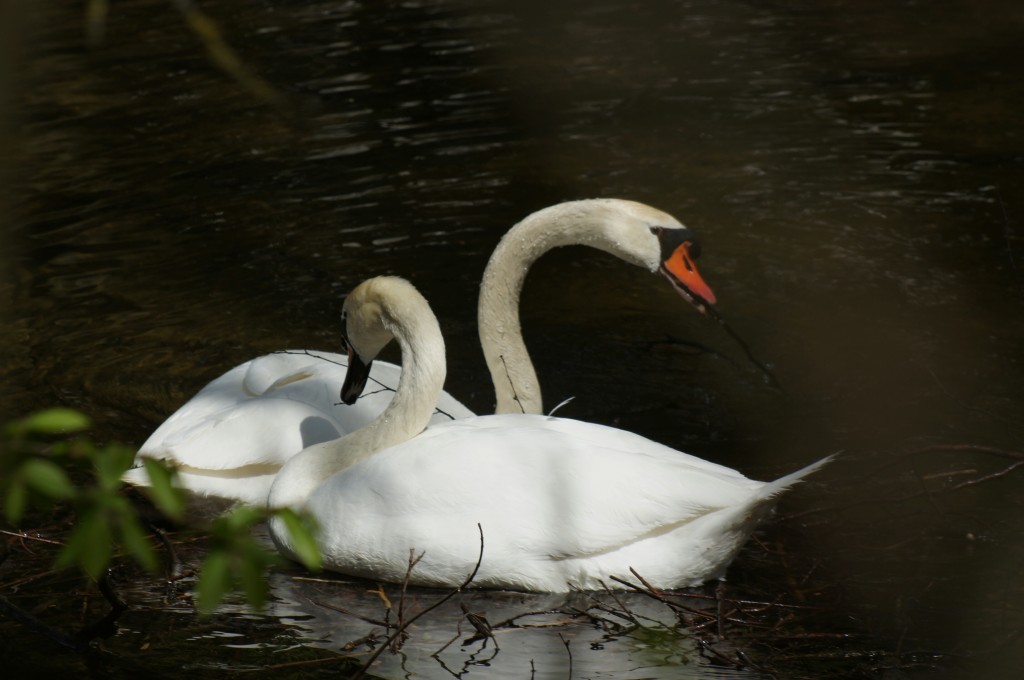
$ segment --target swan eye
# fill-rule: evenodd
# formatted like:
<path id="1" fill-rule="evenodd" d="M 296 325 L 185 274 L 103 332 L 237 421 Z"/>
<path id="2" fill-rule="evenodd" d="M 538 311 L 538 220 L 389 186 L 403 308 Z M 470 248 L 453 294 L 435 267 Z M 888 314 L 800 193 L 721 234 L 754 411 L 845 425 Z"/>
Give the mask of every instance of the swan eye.
<path id="1" fill-rule="evenodd" d="M 685 227 L 668 228 L 660 226 L 650 227 L 651 233 L 657 237 L 661 248 L 662 261 L 668 260 L 681 246 L 685 246 L 685 251 L 690 258 L 697 259 L 701 252 L 700 244 L 693 231 Z"/>

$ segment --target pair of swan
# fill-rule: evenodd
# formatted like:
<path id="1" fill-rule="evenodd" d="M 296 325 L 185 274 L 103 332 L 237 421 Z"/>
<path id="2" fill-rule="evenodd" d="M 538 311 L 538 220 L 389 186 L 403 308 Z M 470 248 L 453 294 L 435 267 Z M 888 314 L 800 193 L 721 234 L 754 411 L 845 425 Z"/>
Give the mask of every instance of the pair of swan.
<path id="1" fill-rule="evenodd" d="M 733 470 L 674 450 L 634 434 L 595 424 L 533 414 L 505 414 L 471 417 L 428 426 L 445 380 L 444 342 L 436 319 L 422 296 L 403 278 L 379 277 L 360 284 L 345 300 L 343 320 L 350 361 L 341 396 L 349 404 L 359 396 L 375 356 L 394 337 L 402 348 L 402 370 L 395 396 L 376 421 L 342 438 L 308 447 L 290 459 L 276 476 L 268 500 L 269 506 L 305 510 L 317 520 L 319 545 L 326 568 L 352 575 L 424 586 L 455 587 L 464 582 L 478 561 L 481 529 L 485 546 L 473 586 L 545 592 L 617 587 L 612 577 L 629 578 L 632 568 L 657 590 L 687 587 L 720 577 L 780 492 L 824 464 L 822 460 L 771 483 L 750 480 Z M 294 559 L 289 530 L 275 517 L 270 524 L 271 536 L 281 552 Z M 410 572 L 410 551 L 423 554 Z"/>
<path id="2" fill-rule="evenodd" d="M 135 467 L 124 476 L 127 482 L 145 487 L 149 479 L 141 463 L 143 458 L 161 459 L 177 467 L 180 485 L 194 494 L 264 505 L 275 475 L 288 459 L 306 447 L 336 438 L 370 424 L 389 403 L 401 376 L 399 366 L 376 361 L 369 377 L 373 387 L 353 405 L 338 404 L 337 396 L 347 371 L 347 358 L 336 353 L 297 351 L 268 354 L 239 365 L 208 384 L 153 432 L 139 449 Z M 518 311 L 520 294 L 529 266 L 546 252 L 560 246 L 579 244 L 600 249 L 647 270 L 665 275 L 679 294 L 702 311 L 716 298 L 693 264 L 700 248 L 694 234 L 671 216 L 644 204 L 616 199 L 594 199 L 560 203 L 529 215 L 506 234 L 490 258 L 481 283 L 478 312 L 480 341 L 496 393 L 496 413 L 543 413 L 541 391 L 521 334 Z M 431 424 L 470 417 L 475 414 L 446 392 L 441 392 Z"/>
<path id="3" fill-rule="evenodd" d="M 543 416 L 541 392 L 520 331 L 517 305 L 528 266 L 549 249 L 568 244 L 588 244 L 666 277 L 680 294 L 702 312 L 715 298 L 693 264 L 699 249 L 694 234 L 666 213 L 635 202 L 604 199 L 563 203 L 530 215 L 506 234 L 487 265 L 478 302 L 480 339 L 495 388 L 497 416 L 476 416 L 442 389 L 446 369 L 442 335 L 428 305 L 409 283 L 395 278 L 377 278 L 360 286 L 346 299 L 344 319 L 349 355 L 303 352 L 273 353 L 242 364 L 210 383 L 154 432 L 137 456 L 166 459 L 178 467 L 182 486 L 198 494 L 309 511 L 319 522 L 324 565 L 339 572 L 398 582 L 406 578 L 410 548 L 425 553 L 409 577 L 412 584 L 451 587 L 462 583 L 477 562 L 480 525 L 486 544 L 474 586 L 550 592 L 614 587 L 611 576 L 628 577 L 631 566 L 656 588 L 682 588 L 720 576 L 781 491 L 821 466 L 823 460 L 770 483 L 749 480 L 739 473 L 614 428 Z M 402 346 L 403 368 L 372 360 L 392 337 Z M 271 534 L 282 553 L 294 557 L 288 532 L 274 519 Z M 137 467 L 125 476 L 131 483 L 148 484 L 144 471 Z M 368 379 L 376 384 L 360 398 Z"/>

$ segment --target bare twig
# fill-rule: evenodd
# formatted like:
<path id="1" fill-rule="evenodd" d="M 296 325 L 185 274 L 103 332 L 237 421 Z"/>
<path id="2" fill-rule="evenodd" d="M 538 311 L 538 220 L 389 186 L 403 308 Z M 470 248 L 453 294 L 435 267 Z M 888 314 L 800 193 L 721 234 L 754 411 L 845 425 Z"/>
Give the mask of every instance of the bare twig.
<path id="1" fill-rule="evenodd" d="M 1002 477 L 1019 467 L 1024 466 L 1024 460 L 1019 460 L 997 472 L 991 473 L 987 475 L 962 482 L 948 488 L 951 490 L 957 490 Z"/>
<path id="2" fill-rule="evenodd" d="M 63 647 L 79 652 L 83 650 L 85 645 L 81 641 L 69 636 L 45 623 L 24 609 L 12 603 L 0 595 L 0 613 L 19 622 L 27 627 L 40 633 Z"/>
<path id="3" fill-rule="evenodd" d="M 376 642 L 379 636 L 376 631 L 372 631 L 365 636 L 346 642 L 341 648 L 346 651 L 351 651 L 364 644 L 372 647 Z"/>
<path id="4" fill-rule="evenodd" d="M 404 613 L 405 601 L 409 580 L 413 570 L 420 561 L 424 555 L 422 551 L 416 556 L 413 548 L 409 550 L 407 569 L 403 581 L 400 595 L 398 611 L 398 626 L 401 627 L 404 619 Z M 391 651 L 397 651 L 405 637 L 401 637 L 396 642 L 397 646 Z"/>
<path id="5" fill-rule="evenodd" d="M 570 647 L 569 641 L 559 632 L 559 637 L 562 641 L 566 649 L 568 656 L 569 661 L 568 666 L 568 678 L 571 680 L 573 671 L 573 656 Z"/>
<path id="6" fill-rule="evenodd" d="M 366 616 L 339 606 L 315 600 L 308 600 L 317 606 L 350 616 L 371 624 L 383 627 L 386 629 L 395 628 L 396 624 Z"/>
<path id="7" fill-rule="evenodd" d="M 364 664 L 362 668 L 353 675 L 353 680 L 361 680 L 366 674 L 373 662 L 378 658 L 385 648 L 390 647 L 398 636 L 402 635 L 407 628 L 418 619 L 445 603 L 468 586 L 475 578 L 481 565 L 484 551 L 484 537 L 482 526 L 478 523 L 478 529 L 480 536 L 480 549 L 477 561 L 472 571 L 461 584 L 439 600 L 402 623 L 386 642 L 375 651 Z"/>
<path id="8" fill-rule="evenodd" d="M 748 344 L 728 324 L 724 318 L 715 308 L 705 305 L 703 309 L 707 315 L 718 323 L 728 335 L 734 339 L 740 346 L 749 361 L 758 369 L 759 369 L 764 377 L 766 384 L 780 392 L 785 392 L 781 384 L 771 370 L 754 356 Z"/>
<path id="9" fill-rule="evenodd" d="M 610 577 L 615 581 L 630 588 L 632 592 L 643 594 L 664 604 L 674 611 L 678 617 L 683 613 L 687 613 L 696 616 L 711 620 L 715 620 L 715 616 L 706 611 L 690 607 L 668 599 L 664 594 L 655 589 L 632 568 L 630 568 L 631 573 L 639 579 L 644 587 L 641 588 L 623 579 L 614 576 Z M 694 623 L 689 622 L 691 626 Z"/>
<path id="10" fill-rule="evenodd" d="M 431 654 L 431 657 L 440 660 L 439 657 L 451 644 L 461 637 L 461 627 L 462 619 L 459 619 L 456 623 L 456 632 L 454 636 L 440 648 Z"/>
<path id="11" fill-rule="evenodd" d="M 919 455 L 934 452 L 969 452 L 986 453 L 1009 458 L 1024 460 L 1024 452 L 983 445 L 973 444 L 938 444 L 912 450 L 907 455 Z"/>
<path id="12" fill-rule="evenodd" d="M 499 357 L 503 365 L 506 376 L 513 393 L 513 399 L 519 406 L 522 413 L 525 413 L 525 409 L 520 401 L 519 397 L 515 390 L 515 386 L 510 375 L 504 355 L 500 355 Z"/>
<path id="13" fill-rule="evenodd" d="M 1024 452 L 982 445 L 968 444 L 939 444 L 911 450 L 897 459 L 883 463 L 861 477 L 860 481 L 865 482 L 887 470 L 904 462 L 906 458 L 935 453 L 982 453 L 1007 458 L 1017 461 L 999 471 L 984 476 L 945 487 L 942 491 L 955 491 L 984 482 L 1003 477 L 1024 464 Z M 876 505 L 881 502 L 893 504 L 905 502 L 926 496 L 933 505 L 935 491 L 924 486 L 924 481 L 934 479 L 936 475 L 918 476 L 923 488 L 916 492 L 884 498 L 867 498 L 839 505 L 821 506 L 785 516 L 786 521 L 823 513 L 836 512 L 866 505 Z M 951 471 L 944 474 L 948 476 L 967 474 L 963 471 Z"/>
<path id="14" fill-rule="evenodd" d="M 276 350 L 273 354 L 286 354 L 307 356 L 345 368 L 348 368 L 348 364 L 314 353 L 309 350 Z M 369 396 L 385 392 L 396 392 L 396 389 L 384 383 L 370 375 L 366 381 L 377 385 L 379 389 L 368 392 L 364 390 L 358 398 L 362 399 Z M 434 412 L 445 416 L 451 420 L 457 419 L 451 414 L 436 406 Z M 340 401 L 333 404 L 335 406 L 346 406 Z"/>
<path id="15" fill-rule="evenodd" d="M 0 529 L 0 534 L 3 534 L 19 538 L 23 540 L 27 540 L 62 546 L 64 542 L 33 535 L 25 532 L 12 531 Z"/>

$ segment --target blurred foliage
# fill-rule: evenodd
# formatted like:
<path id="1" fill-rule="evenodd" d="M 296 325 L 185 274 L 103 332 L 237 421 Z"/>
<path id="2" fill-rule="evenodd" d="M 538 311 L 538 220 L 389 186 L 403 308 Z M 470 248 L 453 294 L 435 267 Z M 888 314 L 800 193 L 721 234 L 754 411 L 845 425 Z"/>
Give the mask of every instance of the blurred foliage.
<path id="1" fill-rule="evenodd" d="M 251 528 L 275 516 L 282 518 L 290 533 L 296 552 L 305 566 L 315 572 L 321 568 L 321 555 L 315 540 L 311 520 L 288 509 L 271 510 L 238 504 L 231 512 L 214 519 L 209 529 L 211 544 L 204 563 L 197 588 L 196 603 L 201 612 L 210 613 L 230 591 L 241 590 L 252 607 L 263 608 L 268 592 L 267 580 L 264 575 L 268 568 L 285 564 L 284 558 L 267 550 L 252 535 Z"/>
<path id="2" fill-rule="evenodd" d="M 202 43 L 211 62 L 245 89 L 262 101 L 273 106 L 283 113 L 289 113 L 285 96 L 266 80 L 251 69 L 246 64 L 230 46 L 216 21 L 200 9 L 190 0 L 170 0 L 192 32 Z M 86 0 L 85 15 L 86 35 L 89 45 L 95 48 L 105 41 L 109 8 L 109 0 Z"/>
<path id="3" fill-rule="evenodd" d="M 55 408 L 36 413 L 6 425 L 3 432 L 3 454 L 0 459 L 0 491 L 4 498 L 4 513 L 8 522 L 18 526 L 29 508 L 48 509 L 59 503 L 67 503 L 74 509 L 77 520 L 56 561 L 57 568 L 77 565 L 91 578 L 98 579 L 108 567 L 117 548 L 121 548 L 150 573 L 155 573 L 158 564 L 155 552 L 131 502 L 119 492 L 122 474 L 132 465 L 134 451 L 117 443 L 101 446 L 82 436 L 67 437 L 83 432 L 90 424 L 87 416 L 69 409 Z M 173 520 L 181 517 L 184 507 L 182 494 L 170 485 L 171 475 L 163 478 L 167 485 L 153 495 L 155 506 Z M 85 480 L 80 486 L 71 482 L 72 476 Z"/>
<path id="4" fill-rule="evenodd" d="M 131 448 L 116 443 L 99 445 L 81 434 L 91 426 L 88 417 L 71 409 L 55 408 L 30 415 L 5 425 L 0 434 L 0 491 L 5 519 L 15 527 L 24 520 L 28 510 L 51 511 L 62 504 L 72 509 L 77 519 L 56 559 L 56 568 L 78 567 L 91 578 L 98 581 L 116 556 L 124 553 L 151 574 L 158 571 L 158 556 L 131 500 L 121 493 L 122 475 L 132 466 L 135 454 Z M 320 555 L 311 521 L 290 510 L 269 510 L 240 505 L 214 520 L 206 529 L 212 542 L 200 572 L 195 604 L 202 614 L 210 614 L 230 592 L 241 589 L 251 607 L 262 608 L 269 593 L 264 571 L 285 561 L 253 538 L 251 527 L 277 514 L 288 528 L 300 560 L 311 570 L 320 569 Z M 166 518 L 179 522 L 185 514 L 185 493 L 175 485 L 176 473 L 160 461 L 145 460 L 151 486 L 142 490 Z"/>

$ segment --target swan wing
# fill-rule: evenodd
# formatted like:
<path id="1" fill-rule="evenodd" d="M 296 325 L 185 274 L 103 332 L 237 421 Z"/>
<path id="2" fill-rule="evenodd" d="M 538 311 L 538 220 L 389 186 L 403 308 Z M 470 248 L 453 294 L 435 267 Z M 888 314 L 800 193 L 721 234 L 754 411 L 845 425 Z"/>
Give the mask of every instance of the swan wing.
<path id="1" fill-rule="evenodd" d="M 616 429 L 541 416 L 483 416 L 428 428 L 422 435 L 377 454 L 327 480 L 312 496 L 308 507 L 324 522 L 332 522 L 326 542 L 336 549 L 377 554 L 406 554 L 409 548 L 430 546 L 432 555 L 476 555 L 478 538 L 475 524 L 481 524 L 492 558 L 532 556 L 535 560 L 557 560 L 601 554 L 727 506 L 745 502 L 762 485 L 735 472 Z"/>
<path id="2" fill-rule="evenodd" d="M 257 465 L 281 465 L 305 447 L 339 437 L 369 424 L 381 413 L 394 396 L 401 370 L 399 366 L 385 362 L 374 362 L 367 390 L 354 405 L 340 403 L 339 393 L 347 370 L 347 358 L 342 355 L 301 350 L 268 354 L 241 364 L 208 384 L 152 433 L 139 450 L 139 456 L 166 460 L 180 466 L 198 469 L 221 470 Z M 444 392 L 432 422 L 440 423 L 473 415 L 472 411 Z"/>

